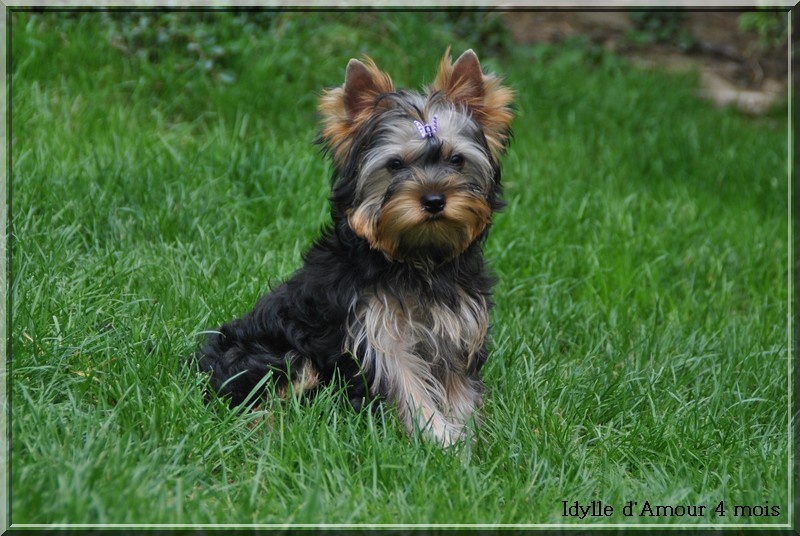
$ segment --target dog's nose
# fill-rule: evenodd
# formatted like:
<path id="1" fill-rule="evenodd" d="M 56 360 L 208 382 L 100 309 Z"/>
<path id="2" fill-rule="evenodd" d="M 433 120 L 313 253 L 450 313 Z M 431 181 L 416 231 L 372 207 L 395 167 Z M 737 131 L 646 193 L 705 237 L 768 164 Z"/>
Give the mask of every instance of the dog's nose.
<path id="1" fill-rule="evenodd" d="M 424 210 L 433 214 L 440 212 L 444 209 L 445 205 L 445 195 L 438 193 L 429 193 L 422 196 L 421 201 L 422 206 Z"/>

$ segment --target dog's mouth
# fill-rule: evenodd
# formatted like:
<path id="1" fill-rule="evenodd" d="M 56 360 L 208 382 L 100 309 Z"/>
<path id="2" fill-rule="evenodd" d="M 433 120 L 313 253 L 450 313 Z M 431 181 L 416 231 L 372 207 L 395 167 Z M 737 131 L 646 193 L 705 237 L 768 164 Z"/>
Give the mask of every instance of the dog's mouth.
<path id="1" fill-rule="evenodd" d="M 443 216 L 438 216 L 433 219 L 426 220 L 416 227 L 408 230 L 394 240 L 388 253 L 394 260 L 419 259 L 430 259 L 437 263 L 443 262 L 459 255 L 473 242 L 471 230 L 460 223 L 448 221 Z"/>
<path id="2" fill-rule="evenodd" d="M 439 222 L 445 219 L 444 215 L 438 214 L 427 214 L 423 217 L 425 218 L 423 223 L 434 223 Z"/>

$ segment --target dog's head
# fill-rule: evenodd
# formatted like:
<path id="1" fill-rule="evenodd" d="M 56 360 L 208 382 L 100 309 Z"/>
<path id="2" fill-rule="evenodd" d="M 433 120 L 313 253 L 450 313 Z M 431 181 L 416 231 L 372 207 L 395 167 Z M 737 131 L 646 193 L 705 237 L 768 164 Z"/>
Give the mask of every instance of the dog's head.
<path id="1" fill-rule="evenodd" d="M 434 83 L 423 93 L 395 89 L 389 76 L 368 59 L 363 62 L 353 59 L 347 65 L 344 85 L 324 93 L 319 108 L 324 121 L 321 139 L 332 156 L 334 167 L 332 201 L 334 216 L 345 220 L 352 231 L 393 261 L 411 259 L 441 262 L 457 256 L 486 233 L 493 211 L 501 207 L 499 157 L 505 151 L 510 133 L 512 91 L 502 85 L 497 77 L 482 72 L 477 56 L 469 49 L 453 64 L 448 50 L 441 61 Z"/>

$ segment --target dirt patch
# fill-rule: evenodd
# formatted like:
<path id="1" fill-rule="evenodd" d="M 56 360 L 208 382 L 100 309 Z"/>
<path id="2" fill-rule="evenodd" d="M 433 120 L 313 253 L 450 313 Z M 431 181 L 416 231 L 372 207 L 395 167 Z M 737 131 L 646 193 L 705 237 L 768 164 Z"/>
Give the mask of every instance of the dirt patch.
<path id="1" fill-rule="evenodd" d="M 506 20 L 514 40 L 519 43 L 556 43 L 580 36 L 588 38 L 592 43 L 629 57 L 637 66 L 678 71 L 696 71 L 700 73 L 700 95 L 720 106 L 735 106 L 745 113 L 762 114 L 788 99 L 788 52 L 787 48 L 766 50 L 759 44 L 756 35 L 739 29 L 738 18 L 744 12 L 686 12 L 680 28 L 690 44 L 682 48 L 673 44 L 642 43 L 630 38 L 637 30 L 629 12 L 600 11 L 584 12 L 564 11 L 516 12 L 506 14 Z"/>

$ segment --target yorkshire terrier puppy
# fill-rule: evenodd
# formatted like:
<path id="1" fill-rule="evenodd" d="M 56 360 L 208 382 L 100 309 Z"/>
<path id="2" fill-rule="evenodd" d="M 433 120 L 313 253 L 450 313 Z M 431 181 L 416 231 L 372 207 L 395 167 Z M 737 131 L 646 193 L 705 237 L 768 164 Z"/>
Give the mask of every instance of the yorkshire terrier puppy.
<path id="1" fill-rule="evenodd" d="M 210 372 L 210 385 L 234 406 L 262 395 L 267 374 L 279 396 L 290 390 L 308 393 L 329 382 L 341 381 L 353 406 L 359 410 L 367 400 L 378 398 L 394 407 L 408 432 L 418 431 L 445 446 L 464 439 L 468 422 L 477 422 L 484 388 L 479 375 L 486 360 L 492 278 L 485 266 L 481 250 L 494 212 L 500 208 L 500 158 L 509 142 L 512 93 L 496 76 L 482 72 L 476 53 L 468 49 L 453 64 L 447 49 L 434 80 L 423 93 L 395 89 L 391 79 L 370 60 L 349 60 L 343 86 L 325 92 L 318 107 L 323 120 L 320 141 L 332 160 L 331 224 L 304 256 L 304 264 L 291 278 L 260 299 L 252 312 L 215 330 L 195 357 L 202 371 Z"/>

